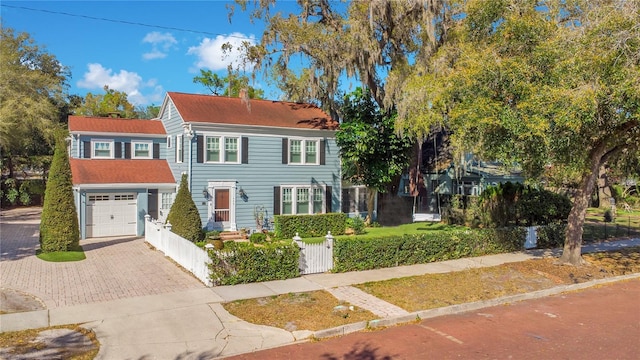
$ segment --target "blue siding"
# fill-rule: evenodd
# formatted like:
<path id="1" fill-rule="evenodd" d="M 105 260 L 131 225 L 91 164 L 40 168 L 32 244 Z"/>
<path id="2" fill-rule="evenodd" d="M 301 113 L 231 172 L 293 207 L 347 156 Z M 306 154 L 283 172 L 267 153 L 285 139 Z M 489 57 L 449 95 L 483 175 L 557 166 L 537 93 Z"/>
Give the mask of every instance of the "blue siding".
<path id="1" fill-rule="evenodd" d="M 334 131 L 266 128 L 262 131 L 239 126 L 235 130 L 216 131 L 216 125 L 201 124 L 193 124 L 194 136 L 189 154 L 189 144 L 185 136 L 184 163 L 176 163 L 175 152 L 175 136 L 184 133 L 183 121 L 169 99 L 160 117 L 168 134 L 172 136 L 173 148 L 166 157 L 176 180 L 180 182 L 181 174 L 189 172 L 189 159 L 191 159 L 190 186 L 194 201 L 200 213 L 203 226 L 208 223 L 208 201 L 203 195 L 203 190 L 208 187 L 209 182 L 236 182 L 235 200 L 236 228 L 256 228 L 254 213 L 255 207 L 263 207 L 269 219 L 273 219 L 274 199 L 274 187 L 285 185 L 313 185 L 332 186 L 332 212 L 340 212 L 340 202 L 341 182 L 339 152 L 334 137 Z M 196 135 L 214 135 L 247 137 L 249 141 L 248 164 L 225 164 L 197 163 L 197 148 Z M 282 164 L 282 137 L 290 137 L 312 139 L 321 139 L 325 141 L 325 165 L 296 165 Z M 242 188 L 247 195 L 244 199 L 237 193 Z"/>

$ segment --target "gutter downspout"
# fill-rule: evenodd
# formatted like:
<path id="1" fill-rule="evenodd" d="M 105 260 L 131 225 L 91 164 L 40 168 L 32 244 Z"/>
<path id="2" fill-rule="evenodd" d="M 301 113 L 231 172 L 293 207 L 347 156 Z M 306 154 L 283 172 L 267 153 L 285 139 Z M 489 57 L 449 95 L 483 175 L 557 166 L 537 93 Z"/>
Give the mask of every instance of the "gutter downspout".
<path id="1" fill-rule="evenodd" d="M 189 191 L 192 195 L 192 185 L 193 187 L 192 180 L 192 141 L 195 136 L 190 123 L 186 123 L 184 124 L 183 124 L 185 135 L 189 142 L 188 170 L 187 172 L 188 178 Z"/>

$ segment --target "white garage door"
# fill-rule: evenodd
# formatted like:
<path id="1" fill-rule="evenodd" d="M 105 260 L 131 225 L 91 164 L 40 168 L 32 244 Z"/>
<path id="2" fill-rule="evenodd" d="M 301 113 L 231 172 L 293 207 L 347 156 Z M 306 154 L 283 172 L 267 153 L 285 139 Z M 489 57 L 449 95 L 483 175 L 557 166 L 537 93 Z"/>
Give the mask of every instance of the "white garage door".
<path id="1" fill-rule="evenodd" d="M 136 194 L 128 193 L 120 194 L 89 194 L 86 211 L 87 237 L 96 237 L 126 235 L 136 235 L 137 231 L 137 209 Z"/>

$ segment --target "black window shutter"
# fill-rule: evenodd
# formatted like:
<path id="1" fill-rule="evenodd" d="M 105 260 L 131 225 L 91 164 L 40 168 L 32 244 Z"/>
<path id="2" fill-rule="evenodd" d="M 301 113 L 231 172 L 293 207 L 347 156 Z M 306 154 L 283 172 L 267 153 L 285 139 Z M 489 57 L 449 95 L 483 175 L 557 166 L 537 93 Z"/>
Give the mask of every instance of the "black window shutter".
<path id="1" fill-rule="evenodd" d="M 91 158 L 91 145 L 90 141 L 83 141 L 83 158 Z"/>
<path id="2" fill-rule="evenodd" d="M 153 146 L 153 159 L 159 159 L 160 157 L 160 144 L 158 143 L 154 143 Z"/>
<path id="3" fill-rule="evenodd" d="M 131 159 L 131 143 L 124 142 L 125 148 L 125 159 Z"/>
<path id="4" fill-rule="evenodd" d="M 197 135 L 197 163 L 203 163 L 204 161 L 204 136 L 202 135 Z"/>
<path id="5" fill-rule="evenodd" d="M 330 186 L 326 186 L 326 208 L 325 212 L 327 213 L 331 213 L 332 211 L 332 187 Z"/>
<path id="6" fill-rule="evenodd" d="M 241 138 L 242 144 L 241 143 L 242 149 L 242 158 L 241 163 L 244 164 L 248 164 L 249 146 L 249 141 L 248 137 L 243 137 Z"/>
<path id="7" fill-rule="evenodd" d="M 326 151 L 325 140 L 320 140 L 319 159 L 320 166 L 321 165 L 325 165 L 325 153 Z"/>
<path id="8" fill-rule="evenodd" d="M 286 138 L 282 138 L 282 164 L 288 164 L 288 139 Z"/>
<path id="9" fill-rule="evenodd" d="M 114 158 L 118 159 L 122 158 L 122 143 L 120 142 L 115 142 L 114 145 Z"/>
<path id="10" fill-rule="evenodd" d="M 274 195 L 273 202 L 274 200 L 273 213 L 275 215 L 280 215 L 280 188 L 279 186 L 275 186 L 274 189 Z"/>
<path id="11" fill-rule="evenodd" d="M 350 194 L 349 189 L 342 189 L 342 211 L 343 213 L 347 213 L 351 212 L 349 210 Z"/>

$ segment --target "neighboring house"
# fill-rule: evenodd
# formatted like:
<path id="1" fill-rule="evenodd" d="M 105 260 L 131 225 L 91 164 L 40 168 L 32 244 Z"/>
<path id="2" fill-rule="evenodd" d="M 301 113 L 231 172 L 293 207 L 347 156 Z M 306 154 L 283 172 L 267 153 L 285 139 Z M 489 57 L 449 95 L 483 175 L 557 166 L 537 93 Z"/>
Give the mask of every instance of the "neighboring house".
<path id="1" fill-rule="evenodd" d="M 167 130 L 167 161 L 175 178 L 180 179 L 182 173 L 187 174 L 191 193 L 202 219 L 203 226 L 210 230 L 271 229 L 274 214 L 314 214 L 340 211 L 341 182 L 339 153 L 335 140 L 338 123 L 317 107 L 307 104 L 168 92 L 158 116 Z"/>
<path id="2" fill-rule="evenodd" d="M 144 231 L 144 215 L 148 213 L 155 218 L 161 218 L 166 215 L 176 189 L 176 181 L 166 160 L 167 154 L 167 135 L 162 122 L 155 120 L 126 119 L 70 116 L 68 124 L 70 135 L 70 162 L 76 207 L 78 212 L 81 238 L 123 235 L 142 235 Z"/>
<path id="3" fill-rule="evenodd" d="M 486 162 L 475 160 L 472 154 L 467 154 L 464 163 L 460 166 L 456 166 L 452 163 L 447 167 L 437 172 L 426 172 L 423 166 L 418 182 L 421 186 L 414 211 L 421 213 L 439 213 L 438 205 L 444 198 L 453 195 L 468 195 L 475 196 L 479 195 L 488 187 L 508 182 L 517 183 L 524 183 L 524 178 L 519 171 L 508 171 L 501 164 L 494 162 Z M 401 181 L 398 196 L 412 196 L 410 189 L 412 182 L 409 175 L 405 173 Z"/>
<path id="4" fill-rule="evenodd" d="M 354 185 L 347 181 L 342 181 L 342 199 L 341 197 L 342 206 L 341 211 L 351 217 L 360 217 L 364 219 L 368 216 L 368 210 L 367 187 L 363 185 Z M 374 197 L 374 202 L 372 218 L 371 220 L 374 221 L 377 219 L 377 206 L 378 204 L 377 193 Z"/>

